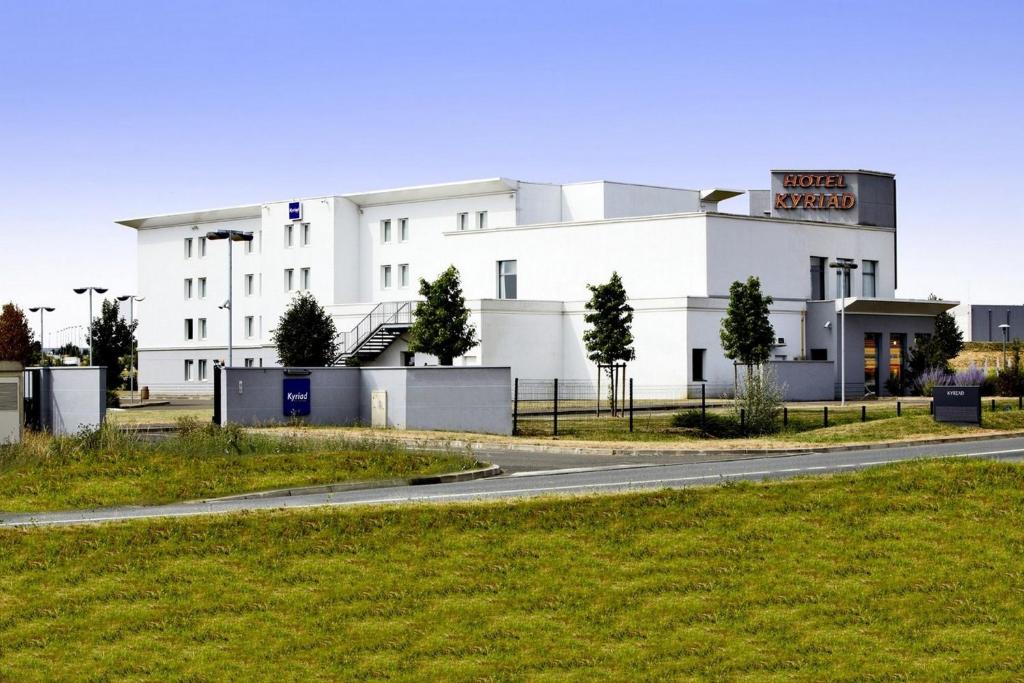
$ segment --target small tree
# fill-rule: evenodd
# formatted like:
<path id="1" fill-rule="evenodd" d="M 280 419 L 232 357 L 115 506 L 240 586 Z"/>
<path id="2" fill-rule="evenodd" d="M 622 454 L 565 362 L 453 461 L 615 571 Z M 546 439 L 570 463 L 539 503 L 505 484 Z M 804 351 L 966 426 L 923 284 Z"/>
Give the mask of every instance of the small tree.
<path id="1" fill-rule="evenodd" d="M 338 359 L 337 331 L 332 318 L 323 308 L 312 294 L 305 292 L 296 295 L 279 320 L 278 324 L 272 335 L 282 365 L 293 367 L 322 367 L 335 364 Z"/>
<path id="2" fill-rule="evenodd" d="M 15 361 L 25 366 L 29 365 L 33 355 L 33 335 L 23 311 L 17 306 L 12 303 L 4 304 L 0 318 L 0 361 Z"/>
<path id="3" fill-rule="evenodd" d="M 634 340 L 631 330 L 634 309 L 628 304 L 628 298 L 619 274 L 614 270 L 608 283 L 586 286 L 593 294 L 585 307 L 589 312 L 583 319 L 593 327 L 584 332 L 583 336 L 589 359 L 601 365 L 611 366 L 618 362 L 629 361 L 635 359 L 635 351 L 632 347 Z M 614 413 L 614 386 L 609 382 L 609 388 Z M 607 370 L 610 380 L 613 375 L 613 370 L 610 366 Z"/>
<path id="4" fill-rule="evenodd" d="M 475 328 L 469 323 L 469 312 L 462 292 L 459 273 L 455 266 L 450 266 L 431 283 L 421 277 L 419 292 L 426 299 L 416 305 L 414 322 L 409 332 L 409 351 L 435 355 L 440 365 L 451 366 L 454 359 L 463 355 L 478 344 Z"/>
<path id="5" fill-rule="evenodd" d="M 769 320 L 769 307 L 773 302 L 773 298 L 763 293 L 758 277 L 750 276 L 746 282 L 734 281 L 730 287 L 730 295 L 726 315 L 721 324 L 720 337 L 725 356 L 734 361 L 746 365 L 748 383 L 752 377 L 754 368 L 769 360 L 775 336 L 773 328 Z"/>
<path id="6" fill-rule="evenodd" d="M 947 312 L 941 312 L 935 316 L 935 331 L 929 342 L 930 349 L 931 363 L 933 367 L 941 367 L 950 370 L 950 361 L 962 351 L 964 345 L 963 334 L 957 325 L 953 316 Z"/>
<path id="7" fill-rule="evenodd" d="M 127 322 L 120 316 L 119 307 L 113 300 L 105 299 L 102 304 L 100 316 L 92 321 L 91 326 L 93 353 L 92 365 L 106 367 L 106 384 L 108 391 L 114 391 L 122 386 L 122 363 L 125 356 L 130 356 L 134 341 L 134 332 L 138 321 Z"/>

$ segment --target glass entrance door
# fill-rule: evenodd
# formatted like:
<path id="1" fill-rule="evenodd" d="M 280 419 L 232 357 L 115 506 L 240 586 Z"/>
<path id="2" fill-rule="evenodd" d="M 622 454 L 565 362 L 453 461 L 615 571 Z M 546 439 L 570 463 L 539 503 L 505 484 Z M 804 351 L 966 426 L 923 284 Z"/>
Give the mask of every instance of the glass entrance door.
<path id="1" fill-rule="evenodd" d="M 889 376 L 894 386 L 898 386 L 902 391 L 903 371 L 906 355 L 906 334 L 889 334 Z"/>
<path id="2" fill-rule="evenodd" d="M 879 390 L 878 383 L 878 360 L 879 348 L 881 341 L 881 335 L 878 333 L 865 333 L 864 338 L 864 389 L 866 394 L 873 394 L 877 395 Z"/>

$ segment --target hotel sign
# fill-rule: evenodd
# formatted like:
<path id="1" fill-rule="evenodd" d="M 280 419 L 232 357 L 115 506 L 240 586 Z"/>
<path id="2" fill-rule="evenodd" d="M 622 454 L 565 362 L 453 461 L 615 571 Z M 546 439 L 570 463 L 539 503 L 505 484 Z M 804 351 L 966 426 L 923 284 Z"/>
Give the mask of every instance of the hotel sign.
<path id="1" fill-rule="evenodd" d="M 787 173 L 782 176 L 782 192 L 774 192 L 774 209 L 790 210 L 799 209 L 825 209 L 850 210 L 856 206 L 856 194 L 848 190 L 845 174 Z"/>
<path id="2" fill-rule="evenodd" d="M 310 378 L 287 378 L 283 380 L 283 413 L 285 417 L 306 416 L 310 415 L 311 395 Z"/>
<path id="3" fill-rule="evenodd" d="M 933 389 L 933 405 L 934 421 L 941 422 L 981 424 L 981 390 L 979 386 L 964 386 L 958 387 L 938 386 Z"/>
<path id="4" fill-rule="evenodd" d="M 288 202 L 289 221 L 298 221 L 302 220 L 302 206 L 301 202 L 295 201 L 297 202 Z"/>

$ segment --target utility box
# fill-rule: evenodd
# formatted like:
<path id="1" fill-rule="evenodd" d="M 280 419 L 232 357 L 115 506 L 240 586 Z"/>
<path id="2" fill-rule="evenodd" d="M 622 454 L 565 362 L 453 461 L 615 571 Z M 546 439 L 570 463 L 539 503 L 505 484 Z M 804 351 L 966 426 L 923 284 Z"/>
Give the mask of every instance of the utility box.
<path id="1" fill-rule="evenodd" d="M 23 397 L 24 393 L 23 382 L 23 370 L 21 364 L 16 362 L 0 361 L 0 445 L 21 443 L 24 419 Z"/>
<path id="2" fill-rule="evenodd" d="M 375 390 L 371 392 L 371 426 L 375 428 L 386 428 L 388 425 L 387 410 L 387 390 Z"/>
<path id="3" fill-rule="evenodd" d="M 96 429 L 104 422 L 106 410 L 106 391 L 105 366 L 68 367 L 51 366 L 47 367 L 29 368 L 27 374 L 32 378 L 31 389 L 34 428 L 57 435 L 73 434 L 88 429 Z"/>

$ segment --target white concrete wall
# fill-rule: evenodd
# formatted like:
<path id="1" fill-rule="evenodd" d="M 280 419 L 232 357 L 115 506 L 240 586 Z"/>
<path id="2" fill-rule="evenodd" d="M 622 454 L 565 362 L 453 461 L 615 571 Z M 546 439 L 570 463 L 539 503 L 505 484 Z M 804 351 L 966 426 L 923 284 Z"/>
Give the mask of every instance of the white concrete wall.
<path id="1" fill-rule="evenodd" d="M 604 185 L 604 218 L 614 218 L 690 212 L 700 211 L 700 191 L 663 187 L 607 182 Z"/>

